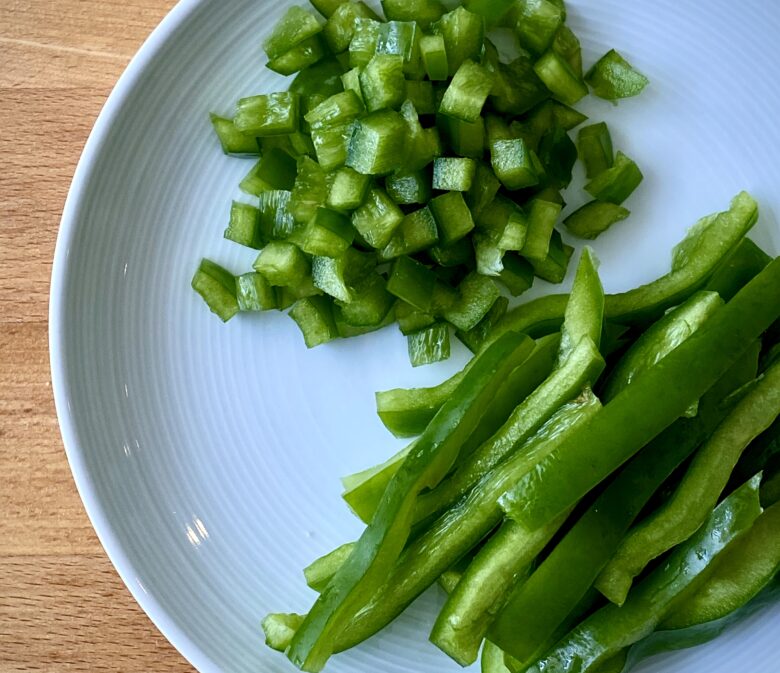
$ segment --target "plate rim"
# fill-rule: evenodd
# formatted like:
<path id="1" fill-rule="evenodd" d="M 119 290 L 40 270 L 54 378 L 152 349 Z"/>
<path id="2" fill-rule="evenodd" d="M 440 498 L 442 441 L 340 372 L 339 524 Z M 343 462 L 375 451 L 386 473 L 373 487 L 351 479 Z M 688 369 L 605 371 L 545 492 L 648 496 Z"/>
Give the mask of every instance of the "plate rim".
<path id="1" fill-rule="evenodd" d="M 176 623 L 152 595 L 146 592 L 137 577 L 138 573 L 125 552 L 124 547 L 109 521 L 89 473 L 70 404 L 64 341 L 67 318 L 65 291 L 71 269 L 68 263 L 69 253 L 78 228 L 81 212 L 98 159 L 115 121 L 147 70 L 175 32 L 179 30 L 206 0 L 179 0 L 142 43 L 113 87 L 94 123 L 78 161 L 63 208 L 56 239 L 49 289 L 48 326 L 49 365 L 56 416 L 65 453 L 78 493 L 89 520 L 106 555 L 133 598 L 161 634 L 195 669 L 204 673 L 219 673 L 220 669 Z"/>

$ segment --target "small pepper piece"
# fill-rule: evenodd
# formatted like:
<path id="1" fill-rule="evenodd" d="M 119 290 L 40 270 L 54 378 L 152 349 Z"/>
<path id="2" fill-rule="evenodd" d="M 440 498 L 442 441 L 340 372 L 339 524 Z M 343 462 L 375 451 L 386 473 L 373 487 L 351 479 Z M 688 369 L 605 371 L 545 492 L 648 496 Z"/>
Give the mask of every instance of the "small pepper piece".
<path id="1" fill-rule="evenodd" d="M 515 32 L 523 46 L 538 54 L 543 53 L 550 45 L 563 22 L 564 12 L 554 3 L 547 0 L 520 0 L 516 17 Z"/>
<path id="2" fill-rule="evenodd" d="M 592 179 L 613 166 L 614 160 L 614 152 L 610 133 L 605 122 L 600 122 L 581 128 L 578 134 L 578 147 L 579 157 L 585 165 L 587 179 Z"/>
<path id="3" fill-rule="evenodd" d="M 614 165 L 600 173 L 593 179 L 585 185 L 584 189 L 596 199 L 619 205 L 628 198 L 643 180 L 643 175 L 635 162 L 618 150 L 615 158 Z"/>
<path id="4" fill-rule="evenodd" d="M 368 115 L 356 121 L 348 146 L 346 165 L 361 174 L 378 175 L 390 173 L 402 165 L 405 151 L 405 132 L 406 126 L 403 118 L 397 112 L 390 110 L 383 110 Z"/>
<path id="5" fill-rule="evenodd" d="M 493 86 L 493 76 L 491 71 L 468 59 L 461 64 L 450 82 L 439 107 L 440 113 L 471 123 L 475 122 L 480 116 L 483 107 Z"/>
<path id="6" fill-rule="evenodd" d="M 403 69 L 403 57 L 397 55 L 376 53 L 369 61 L 360 73 L 359 78 L 363 99 L 369 112 L 374 112 L 389 108 L 398 108 L 404 100 L 405 84 Z"/>
<path id="7" fill-rule="evenodd" d="M 276 59 L 308 39 L 322 31 L 323 26 L 311 12 L 299 6 L 291 6 L 273 28 L 272 32 L 265 40 L 263 44 L 264 51 L 270 60 Z"/>
<path id="8" fill-rule="evenodd" d="M 547 51 L 533 66 L 534 71 L 547 88 L 552 92 L 556 99 L 567 105 L 574 105 L 588 93 L 587 87 L 571 68 L 566 60 L 553 51 Z"/>
<path id="9" fill-rule="evenodd" d="M 290 317 L 295 321 L 302 333 L 307 348 L 312 348 L 335 339 L 338 335 L 333 317 L 333 304 L 330 298 L 323 296 L 313 296 L 300 299 L 293 305 L 289 312 Z"/>
<path id="10" fill-rule="evenodd" d="M 635 96 L 642 92 L 649 82 L 647 78 L 636 70 L 616 51 L 612 49 L 599 59 L 585 75 L 585 80 L 591 88 L 594 95 L 609 100 L 615 100 Z"/>
<path id="11" fill-rule="evenodd" d="M 446 49 L 444 39 L 441 35 L 426 35 L 421 38 L 420 43 L 420 48 L 426 73 L 431 81 L 442 81 L 448 79 L 448 65 Z"/>
<path id="12" fill-rule="evenodd" d="M 432 199 L 428 205 L 436 221 L 439 232 L 439 240 L 442 246 L 449 246 L 464 238 L 474 227 L 474 221 L 461 193 L 451 191 Z"/>
<path id="13" fill-rule="evenodd" d="M 379 249 L 384 248 L 390 241 L 394 233 L 404 218 L 404 214 L 388 195 L 385 191 L 379 188 L 371 188 L 363 204 L 352 213 L 352 225 L 369 246 Z"/>
<path id="14" fill-rule="evenodd" d="M 192 279 L 191 286 L 203 299 L 209 307 L 223 322 L 227 322 L 240 310 L 236 297 L 236 284 L 235 277 L 228 271 L 216 263 L 204 258 L 201 262 Z"/>
<path id="15" fill-rule="evenodd" d="M 232 119 L 227 118 L 211 113 L 210 119 L 221 146 L 224 153 L 229 155 L 248 156 L 255 156 L 260 154 L 256 137 L 252 135 L 246 135 L 240 132 L 236 127 Z"/>
<path id="16" fill-rule="evenodd" d="M 413 367 L 439 362 L 450 357 L 450 349 L 449 326 L 445 323 L 437 323 L 407 336 L 409 359 Z"/>
<path id="17" fill-rule="evenodd" d="M 629 210 L 616 204 L 594 200 L 581 207 L 566 217 L 563 222 L 569 232 L 578 237 L 588 239 L 595 239 L 614 224 L 627 218 L 630 214 Z"/>
<path id="18" fill-rule="evenodd" d="M 242 98 L 238 101 L 233 122 L 237 130 L 242 133 L 258 136 L 265 136 L 282 135 L 292 133 L 298 129 L 299 119 L 299 98 L 298 94 L 287 92 L 278 92 Z"/>
<path id="19" fill-rule="evenodd" d="M 467 60 L 478 61 L 482 52 L 485 30 L 483 17 L 474 14 L 461 6 L 445 14 L 431 26 L 432 32 L 443 37 L 448 58 L 449 76 L 454 76 L 463 63 Z"/>
<path id="20" fill-rule="evenodd" d="M 433 178 L 432 187 L 437 190 L 467 192 L 471 187 L 476 170 L 476 162 L 470 158 L 450 157 L 441 157 L 434 160 L 433 169 Z"/>

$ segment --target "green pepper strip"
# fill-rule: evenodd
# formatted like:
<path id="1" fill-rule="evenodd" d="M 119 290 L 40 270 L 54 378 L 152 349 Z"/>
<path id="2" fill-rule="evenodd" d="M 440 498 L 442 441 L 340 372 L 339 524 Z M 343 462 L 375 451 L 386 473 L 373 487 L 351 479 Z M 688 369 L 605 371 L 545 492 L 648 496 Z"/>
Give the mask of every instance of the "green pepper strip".
<path id="1" fill-rule="evenodd" d="M 481 673 L 511 673 L 510 669 L 504 664 L 504 654 L 501 649 L 489 641 L 485 641 L 482 652 L 481 661 Z"/>
<path id="2" fill-rule="evenodd" d="M 632 670 L 639 661 L 660 653 L 678 650 L 697 646 L 708 642 L 719 636 L 729 627 L 747 618 L 763 608 L 776 602 L 780 591 L 780 582 L 776 576 L 766 589 L 750 602 L 722 618 L 682 629 L 660 629 L 618 655 L 623 662 L 624 668 L 615 669 L 614 673 Z M 593 673 L 604 673 L 600 668 Z"/>
<path id="3" fill-rule="evenodd" d="M 436 488 L 419 496 L 414 519 L 419 521 L 446 508 L 464 494 L 483 476 L 511 454 L 565 403 L 578 395 L 584 386 L 595 381 L 604 369 L 605 363 L 593 342 L 587 337 L 582 339 L 563 365 L 556 370 L 514 410 L 508 420 L 494 435 L 468 456 L 456 471 Z"/>
<path id="4" fill-rule="evenodd" d="M 612 399 L 622 390 L 630 384 L 638 374 L 659 361 L 701 327 L 712 313 L 724 304 L 717 292 L 698 292 L 647 329 L 636 341 L 612 370 L 602 395 L 603 400 L 607 402 Z"/>
<path id="5" fill-rule="evenodd" d="M 553 367 L 559 340 L 559 335 L 548 335 L 537 342 L 533 352 L 507 378 L 500 388 L 474 431 L 464 443 L 455 464 L 457 466 L 500 427 L 520 400 L 527 398 L 549 374 Z M 410 447 L 407 447 L 383 464 L 348 477 L 342 480 L 346 490 L 343 496 L 354 513 L 366 523 L 370 522 L 388 483 L 401 464 Z M 424 401 L 428 391 L 437 389 L 411 389 L 394 391 L 398 393 L 416 393 L 417 401 Z"/>
<path id="6" fill-rule="evenodd" d="M 526 500 L 518 505 L 514 518 L 529 529 L 535 529 L 546 524 L 575 503 L 675 420 L 719 379 L 780 314 L 780 258 L 776 258 L 727 304 L 715 312 L 703 327 L 660 362 L 639 375 L 634 382 L 604 408 L 573 442 L 560 446 L 561 455 L 552 454 L 532 473 L 524 477 L 518 491 L 524 493 Z"/>
<path id="7" fill-rule="evenodd" d="M 526 582 L 518 585 L 494 621 L 488 633 L 489 639 L 519 661 L 517 668 L 530 665 L 546 652 L 566 632 L 560 633 L 571 620 L 579 617 L 577 606 L 581 604 L 602 568 L 608 563 L 632 523 L 652 496 L 665 480 L 713 431 L 728 412 L 722 405 L 727 396 L 756 375 L 759 342 L 755 342 L 753 349 L 740 359 L 702 398 L 699 414 L 693 419 L 681 418 L 647 445 L 624 469 L 577 522 Z"/>
<path id="8" fill-rule="evenodd" d="M 534 561 L 565 521 L 567 516 L 561 516 L 550 524 L 537 530 L 529 532 L 510 521 L 505 521 L 469 565 L 439 614 L 432 630 L 430 638 L 431 642 L 464 667 L 476 661 L 481 644 L 488 629 L 513 587 L 529 573 Z"/>
<path id="9" fill-rule="evenodd" d="M 746 394 L 697 453 L 682 480 L 669 501 L 637 525 L 623 541 L 614 557 L 604 569 L 594 585 L 611 601 L 619 605 L 623 604 L 635 577 L 640 574 L 650 561 L 686 539 L 700 526 L 726 486 L 733 469 L 745 448 L 763 431 L 768 428 L 780 413 L 780 362 L 765 372 L 754 387 Z"/>
<path id="10" fill-rule="evenodd" d="M 598 264 L 591 248 L 586 246 L 582 252 L 565 312 L 564 322 L 561 332 L 561 347 L 559 357 L 559 363 L 565 362 L 581 339 L 587 335 L 596 347 L 600 347 L 604 321 L 605 296 L 597 269 Z"/>
<path id="11" fill-rule="evenodd" d="M 375 593 L 402 552 L 411 530 L 413 509 L 418 493 L 425 488 L 432 488 L 446 475 L 456 458 L 464 440 L 471 434 L 506 376 L 527 356 L 533 342 L 524 335 L 511 333 L 497 341 L 474 362 L 453 394 L 436 415 L 387 487 L 375 516 L 358 541 L 353 551 L 318 598 L 291 642 L 287 657 L 298 667 L 313 672 L 321 670 L 350 621 Z"/>
<path id="12" fill-rule="evenodd" d="M 501 519 L 502 515 L 498 502 L 500 495 L 545 454 L 567 438 L 576 436 L 598 412 L 601 403 L 591 393 L 562 407 L 528 443 L 526 449 L 518 452 L 482 479 L 463 500 L 446 512 L 404 550 L 397 563 L 386 575 L 385 583 L 342 633 L 337 643 L 338 651 L 354 646 L 377 632 L 391 621 L 442 574 L 480 542 Z"/>
<path id="13" fill-rule="evenodd" d="M 662 629 L 682 629 L 721 619 L 736 610 L 740 609 L 766 588 L 780 569 L 780 503 L 776 503 L 764 511 L 738 546 L 731 547 L 726 551 L 714 570 L 713 574 L 695 594 L 661 624 Z"/>
<path id="14" fill-rule="evenodd" d="M 421 434 L 443 404 L 450 397 L 465 375 L 468 366 L 440 384 L 429 388 L 393 389 L 376 393 L 376 402 L 377 412 L 384 425 L 397 437 L 408 437 Z"/>
<path id="15" fill-rule="evenodd" d="M 760 477 L 755 477 L 722 502 L 696 534 L 672 553 L 668 559 L 639 584 L 622 607 L 610 604 L 593 614 L 573 630 L 550 651 L 546 657 L 527 669 L 527 673 L 555 672 L 560 673 L 593 673 L 599 665 L 617 655 L 626 647 L 650 634 L 658 624 L 700 586 L 725 550 L 748 531 L 761 512 L 758 496 Z"/>
<path id="16" fill-rule="evenodd" d="M 730 301 L 737 291 L 754 277 L 773 259 L 752 241 L 747 237 L 742 239 L 733 251 L 718 264 L 704 288 L 705 290 L 718 292 L 725 301 Z"/>
<path id="17" fill-rule="evenodd" d="M 613 322 L 645 325 L 660 317 L 666 309 L 680 303 L 703 285 L 729 253 L 741 240 L 757 220 L 758 212 L 756 202 L 744 191 L 732 201 L 729 211 L 707 217 L 692 228 L 684 240 L 674 249 L 672 271 L 652 282 L 623 293 L 606 296 L 605 317 Z M 525 332 L 534 335 L 536 330 L 561 320 L 566 304 L 565 295 L 552 295 L 510 310 L 496 326 L 491 339 L 508 330 Z M 734 290 L 738 283 L 733 281 L 726 285 Z M 722 269 L 724 273 L 729 273 L 728 269 Z"/>

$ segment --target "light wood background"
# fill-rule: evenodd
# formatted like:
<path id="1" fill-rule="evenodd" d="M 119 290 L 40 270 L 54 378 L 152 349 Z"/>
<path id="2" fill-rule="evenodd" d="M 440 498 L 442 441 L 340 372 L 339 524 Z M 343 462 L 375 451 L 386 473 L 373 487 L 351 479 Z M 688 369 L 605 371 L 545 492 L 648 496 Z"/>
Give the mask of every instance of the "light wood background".
<path id="1" fill-rule="evenodd" d="M 173 0 L 0 0 L 0 673 L 67 672 L 176 673 L 193 670 L 152 625 L 125 588 L 96 539 L 74 486 L 62 446 L 51 393 L 47 340 L 47 309 L 51 264 L 61 212 L 75 166 L 92 125 L 114 83 L 145 38 L 174 4 Z"/>

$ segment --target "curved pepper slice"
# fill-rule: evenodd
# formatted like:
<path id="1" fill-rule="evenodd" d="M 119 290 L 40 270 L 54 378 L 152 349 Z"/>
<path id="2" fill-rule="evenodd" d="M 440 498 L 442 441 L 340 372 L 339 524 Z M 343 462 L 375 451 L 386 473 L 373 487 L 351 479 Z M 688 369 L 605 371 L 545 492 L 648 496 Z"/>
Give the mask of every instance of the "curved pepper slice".
<path id="1" fill-rule="evenodd" d="M 718 563 L 711 577 L 695 594 L 661 624 L 663 629 L 681 629 L 721 619 L 744 606 L 766 588 L 780 569 L 780 503 L 776 503 L 764 511 L 738 545 L 729 548 Z"/>
<path id="2" fill-rule="evenodd" d="M 698 292 L 647 329 L 635 342 L 612 370 L 602 396 L 606 403 L 629 385 L 640 372 L 655 364 L 694 333 L 716 309 L 723 305 L 723 301 L 716 292 Z"/>
<path id="3" fill-rule="evenodd" d="M 722 405 L 727 396 L 756 375 L 758 348 L 757 341 L 755 347 L 733 367 L 702 399 L 700 413 L 693 419 L 681 418 L 644 448 L 619 474 L 556 546 L 525 583 L 519 584 L 495 619 L 488 633 L 488 638 L 518 661 L 518 669 L 523 661 L 528 666 L 535 661 L 565 633 L 566 624 L 580 616 L 577 608 L 586 596 L 598 574 L 611 558 L 634 520 L 665 479 L 709 436 L 728 411 Z"/>
<path id="4" fill-rule="evenodd" d="M 623 541 L 614 557 L 604 569 L 595 584 L 596 588 L 611 601 L 619 605 L 623 604 L 635 577 L 640 574 L 650 561 L 686 539 L 697 530 L 717 501 L 743 451 L 759 434 L 770 426 L 780 413 L 780 362 L 767 371 L 729 414 L 697 453 L 682 480 L 669 501 L 638 524 Z"/>
<path id="5" fill-rule="evenodd" d="M 553 367 L 559 342 L 559 335 L 550 335 L 539 340 L 528 358 L 512 371 L 501 386 L 473 432 L 463 444 L 455 465 L 461 464 L 468 456 L 500 427 L 520 400 L 527 398 L 549 374 Z M 342 480 L 346 490 L 343 496 L 352 510 L 366 523 L 370 522 L 387 485 L 409 451 L 409 446 L 383 464 L 348 477 Z M 408 398 L 423 401 L 429 391 L 440 391 L 448 381 L 437 389 L 415 389 L 390 391 L 400 397 L 409 392 Z M 419 522 L 419 515 L 414 519 Z"/>
<path id="6" fill-rule="evenodd" d="M 564 638 L 541 660 L 527 669 L 527 673 L 594 673 L 601 664 L 620 654 L 623 649 L 650 634 L 660 622 L 697 589 L 697 582 L 703 581 L 726 549 L 748 531 L 761 512 L 758 496 L 760 477 L 755 477 L 720 504 L 697 533 L 672 553 L 669 558 L 636 587 L 622 608 L 611 603 L 591 615 Z"/>
<path id="7" fill-rule="evenodd" d="M 757 220 L 758 210 L 756 202 L 749 194 L 742 192 L 733 199 L 729 210 L 703 219 L 691 229 L 684 240 L 674 249 L 672 270 L 656 280 L 626 292 L 606 296 L 605 317 L 611 322 L 645 325 L 660 317 L 666 309 L 679 304 L 704 284 L 730 252 L 743 238 Z M 535 335 L 552 325 L 561 323 L 566 304 L 566 295 L 551 295 L 511 309 L 496 326 L 493 338 L 510 329 Z M 739 285 L 732 280 L 728 285 L 732 290 Z"/>
<path id="8" fill-rule="evenodd" d="M 660 362 L 639 375 L 632 386 L 628 387 L 604 407 L 574 441 L 564 443 L 557 452 L 547 457 L 534 472 L 524 477 L 518 489 L 527 498 L 514 509 L 514 518 L 529 529 L 535 529 L 546 524 L 570 507 L 679 417 L 727 371 L 751 345 L 780 315 L 780 258 L 776 258 L 728 303 L 716 311 L 703 327 Z"/>
<path id="9" fill-rule="evenodd" d="M 371 636 L 385 626 L 443 573 L 478 544 L 501 520 L 502 514 L 498 502 L 500 495 L 523 474 L 530 470 L 547 452 L 551 451 L 568 437 L 576 436 L 597 413 L 601 406 L 597 398 L 589 392 L 575 401 L 565 405 L 541 428 L 525 447 L 483 478 L 464 499 L 441 516 L 404 550 L 397 563 L 386 576 L 383 587 L 355 617 L 341 635 L 337 643 L 338 652 L 351 647 Z"/>
<path id="10" fill-rule="evenodd" d="M 414 504 L 418 493 L 425 488 L 432 488 L 444 477 L 457 457 L 463 442 L 475 428 L 489 403 L 508 374 L 527 356 L 532 343 L 526 336 L 511 332 L 493 343 L 468 370 L 461 383 L 427 428 L 388 485 L 374 517 L 345 562 L 316 601 L 291 642 L 287 657 L 297 666 L 308 671 L 320 671 L 333 651 L 338 638 L 358 611 L 369 601 L 397 560 L 405 545 L 411 529 Z"/>
<path id="11" fill-rule="evenodd" d="M 555 411 L 568 401 L 576 397 L 587 384 L 596 380 L 603 370 L 605 362 L 590 338 L 584 338 L 577 346 L 563 365 L 557 369 L 513 411 L 506 423 L 491 437 L 466 458 L 454 473 L 429 493 L 421 494 L 418 499 L 415 518 L 419 521 L 446 508 L 469 490 L 477 481 L 511 454 L 553 415 Z"/>

